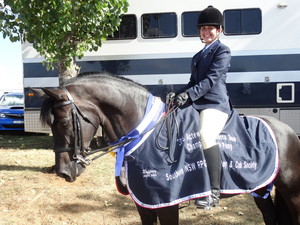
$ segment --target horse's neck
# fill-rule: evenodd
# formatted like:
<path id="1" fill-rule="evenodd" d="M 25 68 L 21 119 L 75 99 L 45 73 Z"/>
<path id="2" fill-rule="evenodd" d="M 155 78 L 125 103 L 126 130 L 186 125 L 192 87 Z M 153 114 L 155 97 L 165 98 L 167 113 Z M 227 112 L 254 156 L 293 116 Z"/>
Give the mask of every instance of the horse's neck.
<path id="1" fill-rule="evenodd" d="M 133 90 L 129 91 L 120 90 L 118 91 L 113 91 L 110 93 L 102 94 L 102 96 L 99 96 L 99 108 L 103 114 L 102 123 L 102 127 L 105 133 L 110 141 L 115 141 L 126 135 L 138 125 L 142 119 L 144 115 L 145 109 L 147 102 L 147 93 L 141 92 L 133 93 Z"/>

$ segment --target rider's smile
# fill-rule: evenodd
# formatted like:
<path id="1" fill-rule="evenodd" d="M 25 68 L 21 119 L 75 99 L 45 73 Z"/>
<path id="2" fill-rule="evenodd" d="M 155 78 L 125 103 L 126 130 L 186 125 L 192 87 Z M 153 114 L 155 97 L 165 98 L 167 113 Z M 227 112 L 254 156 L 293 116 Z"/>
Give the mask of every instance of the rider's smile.
<path id="1" fill-rule="evenodd" d="M 221 32 L 221 28 L 217 28 L 214 26 L 202 26 L 199 30 L 201 40 L 206 44 L 204 45 L 208 45 L 215 41 L 217 39 L 218 39 Z"/>

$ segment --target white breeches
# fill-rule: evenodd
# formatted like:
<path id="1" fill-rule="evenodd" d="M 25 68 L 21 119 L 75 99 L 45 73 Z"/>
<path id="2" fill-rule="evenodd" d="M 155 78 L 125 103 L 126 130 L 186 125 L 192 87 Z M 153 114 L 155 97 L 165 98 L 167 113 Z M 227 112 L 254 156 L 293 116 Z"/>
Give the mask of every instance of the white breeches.
<path id="1" fill-rule="evenodd" d="M 218 136 L 221 132 L 225 125 L 228 118 L 228 114 L 216 109 L 205 109 L 201 111 L 200 112 L 200 135 L 203 147 L 203 149 L 207 149 L 217 144 L 216 140 Z"/>

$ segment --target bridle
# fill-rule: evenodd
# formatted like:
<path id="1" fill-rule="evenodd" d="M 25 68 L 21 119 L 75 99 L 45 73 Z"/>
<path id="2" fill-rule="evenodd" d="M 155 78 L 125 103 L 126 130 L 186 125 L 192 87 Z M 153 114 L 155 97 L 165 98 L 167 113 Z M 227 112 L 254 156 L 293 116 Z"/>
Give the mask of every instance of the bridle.
<path id="1" fill-rule="evenodd" d="M 83 159 L 82 153 L 86 152 L 88 150 L 84 148 L 83 144 L 83 140 L 81 120 L 80 120 L 79 116 L 81 116 L 83 120 L 90 124 L 97 129 L 98 126 L 95 125 L 80 109 L 75 103 L 71 95 L 68 90 L 64 87 L 60 86 L 59 88 L 61 88 L 66 94 L 68 98 L 68 100 L 63 102 L 56 103 L 53 107 L 54 109 L 62 107 L 67 105 L 71 105 L 72 109 L 71 110 L 73 127 L 74 137 L 74 146 L 72 147 L 58 148 L 54 148 L 54 152 L 59 153 L 72 151 L 74 152 L 73 157 L 77 160 L 81 160 L 82 157 Z"/>
<path id="2" fill-rule="evenodd" d="M 66 101 L 57 103 L 53 107 L 54 109 L 62 107 L 67 105 L 71 105 L 72 122 L 73 126 L 74 138 L 74 146 L 70 147 L 66 147 L 56 148 L 53 149 L 55 153 L 69 152 L 73 151 L 73 158 L 78 161 L 76 163 L 81 163 L 85 165 L 90 165 L 91 161 L 92 161 L 100 157 L 129 142 L 134 139 L 127 139 L 123 141 L 103 148 L 91 150 L 89 147 L 85 148 L 83 144 L 83 138 L 82 131 L 83 133 L 80 117 L 86 122 L 92 125 L 97 131 L 99 125 L 95 125 L 82 111 L 76 104 L 73 98 L 68 90 L 64 86 L 59 86 L 66 94 L 68 98 Z M 97 153 L 101 151 L 107 151 L 91 159 L 88 159 L 84 157 Z"/>

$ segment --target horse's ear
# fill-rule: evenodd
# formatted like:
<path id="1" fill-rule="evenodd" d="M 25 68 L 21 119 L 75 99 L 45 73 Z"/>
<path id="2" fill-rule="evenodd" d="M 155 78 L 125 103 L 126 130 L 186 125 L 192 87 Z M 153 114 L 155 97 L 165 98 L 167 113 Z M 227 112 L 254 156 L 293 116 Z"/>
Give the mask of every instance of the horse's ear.
<path id="1" fill-rule="evenodd" d="M 33 88 L 29 87 L 29 88 L 33 93 L 42 98 L 48 97 L 53 98 L 57 100 L 67 99 L 65 98 L 67 98 L 63 90 L 59 88 Z"/>
<path id="2" fill-rule="evenodd" d="M 60 100 L 67 100 L 67 97 L 64 91 L 60 88 L 42 88 L 42 89 L 46 95 L 59 101 Z"/>
<path id="3" fill-rule="evenodd" d="M 41 89 L 33 88 L 29 87 L 30 90 L 35 94 L 41 98 L 47 97 L 46 96 L 45 92 Z"/>

